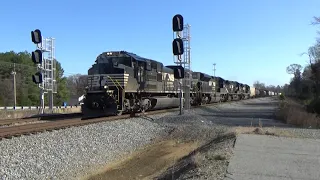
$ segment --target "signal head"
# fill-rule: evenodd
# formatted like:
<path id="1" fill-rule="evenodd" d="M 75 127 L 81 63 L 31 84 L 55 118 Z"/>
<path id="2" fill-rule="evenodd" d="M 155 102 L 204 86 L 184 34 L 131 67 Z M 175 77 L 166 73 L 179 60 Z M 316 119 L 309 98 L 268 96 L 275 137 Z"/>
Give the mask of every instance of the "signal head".
<path id="1" fill-rule="evenodd" d="M 183 16 L 179 14 L 178 14 L 174 16 L 172 20 L 172 27 L 174 32 L 178 32 L 183 31 L 184 25 Z"/>
<path id="2" fill-rule="evenodd" d="M 38 49 L 32 52 L 32 61 L 36 64 L 42 64 L 42 59 L 43 61 L 42 56 L 42 51 Z"/>
<path id="3" fill-rule="evenodd" d="M 173 53 L 175 55 L 182 55 L 184 53 L 184 49 L 183 40 L 178 38 L 174 39 L 172 43 Z"/>
<path id="4" fill-rule="evenodd" d="M 176 66 L 174 69 L 174 78 L 177 79 L 183 79 L 185 75 L 185 72 L 183 67 L 181 66 Z"/>
<path id="5" fill-rule="evenodd" d="M 43 81 L 43 77 L 41 72 L 39 72 L 35 73 L 33 76 L 32 74 L 32 79 L 35 84 L 41 84 Z"/>
<path id="6" fill-rule="evenodd" d="M 39 29 L 35 29 L 37 30 L 31 31 L 31 34 L 32 42 L 36 44 L 42 43 L 42 38 L 41 31 Z"/>

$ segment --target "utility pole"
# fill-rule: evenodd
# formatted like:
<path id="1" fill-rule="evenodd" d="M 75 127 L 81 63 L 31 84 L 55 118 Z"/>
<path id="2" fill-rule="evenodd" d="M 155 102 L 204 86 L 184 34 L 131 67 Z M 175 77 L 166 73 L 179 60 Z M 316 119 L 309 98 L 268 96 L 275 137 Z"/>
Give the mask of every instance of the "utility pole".
<path id="1" fill-rule="evenodd" d="M 215 78 L 215 74 L 216 68 L 215 69 L 216 63 L 214 63 L 213 66 L 213 75 Z"/>
<path id="2" fill-rule="evenodd" d="M 13 65 L 13 71 L 11 73 L 13 76 L 13 85 L 14 99 L 14 110 L 16 107 L 16 75 L 15 66 L 15 62 Z"/>

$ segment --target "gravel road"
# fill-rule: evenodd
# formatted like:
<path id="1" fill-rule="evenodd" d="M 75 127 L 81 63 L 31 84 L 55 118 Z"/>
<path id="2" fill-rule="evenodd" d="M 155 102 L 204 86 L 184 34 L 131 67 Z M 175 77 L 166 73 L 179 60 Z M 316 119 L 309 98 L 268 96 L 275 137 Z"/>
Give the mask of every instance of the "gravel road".
<path id="1" fill-rule="evenodd" d="M 177 112 L 167 113 L 111 122 L 106 122 L 42 133 L 29 136 L 23 136 L 0 141 L 0 179 L 75 179 L 87 174 L 99 167 L 139 148 L 151 142 L 156 138 L 167 137 L 179 138 L 197 140 L 204 140 L 216 137 L 224 133 L 234 126 L 246 126 L 257 125 L 262 122 L 265 127 L 273 127 L 274 125 L 285 126 L 276 121 L 272 120 L 276 102 L 273 98 L 264 98 L 262 99 L 252 99 L 240 102 L 235 102 L 197 108 L 187 111 L 181 116 L 177 116 Z M 316 131 L 313 136 L 319 136 L 319 131 Z M 224 169 L 219 170 L 221 173 Z"/>

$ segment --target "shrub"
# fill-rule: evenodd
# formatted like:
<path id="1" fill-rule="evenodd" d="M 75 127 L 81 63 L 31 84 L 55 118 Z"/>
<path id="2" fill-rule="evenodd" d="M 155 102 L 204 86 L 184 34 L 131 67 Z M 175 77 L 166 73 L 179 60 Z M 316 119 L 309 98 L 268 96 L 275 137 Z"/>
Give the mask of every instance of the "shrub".
<path id="1" fill-rule="evenodd" d="M 285 98 L 283 94 L 282 94 L 279 96 L 280 100 L 284 100 Z"/>
<path id="2" fill-rule="evenodd" d="M 307 111 L 311 113 L 315 113 L 320 114 L 320 98 L 316 98 L 312 100 L 305 106 L 307 107 Z"/>

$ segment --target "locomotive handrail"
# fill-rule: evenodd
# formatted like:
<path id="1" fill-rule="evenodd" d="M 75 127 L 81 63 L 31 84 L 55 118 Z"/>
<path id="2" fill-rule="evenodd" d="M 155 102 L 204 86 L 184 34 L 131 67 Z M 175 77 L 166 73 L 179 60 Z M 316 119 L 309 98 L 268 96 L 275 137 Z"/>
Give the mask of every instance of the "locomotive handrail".
<path id="1" fill-rule="evenodd" d="M 117 80 L 114 80 L 118 83 L 119 87 L 123 90 L 121 91 L 123 94 L 124 89 L 123 88 Z M 120 93 L 118 89 L 118 102 L 120 102 Z M 123 96 L 122 95 L 122 97 L 123 97 Z M 122 108 L 121 107 L 121 109 L 122 109 Z"/>
<path id="2" fill-rule="evenodd" d="M 117 86 L 111 77 L 108 75 L 108 76 L 116 87 L 117 87 Z M 123 88 L 117 80 L 115 80 L 118 84 L 120 88 L 121 86 L 122 91 L 123 89 Z"/>
<path id="3" fill-rule="evenodd" d="M 120 92 L 118 87 L 111 77 L 108 75 L 107 74 L 108 79 L 109 77 L 110 79 L 113 83 L 117 89 L 118 90 L 117 93 L 118 94 L 117 97 L 117 101 L 120 102 L 119 100 L 121 99 L 119 99 L 120 97 L 119 91 Z M 124 89 L 120 86 L 122 89 L 122 90 Z"/>
<path id="4" fill-rule="evenodd" d="M 121 86 L 122 91 L 123 89 L 123 88 L 117 80 L 115 80 L 118 84 L 120 88 Z"/>

